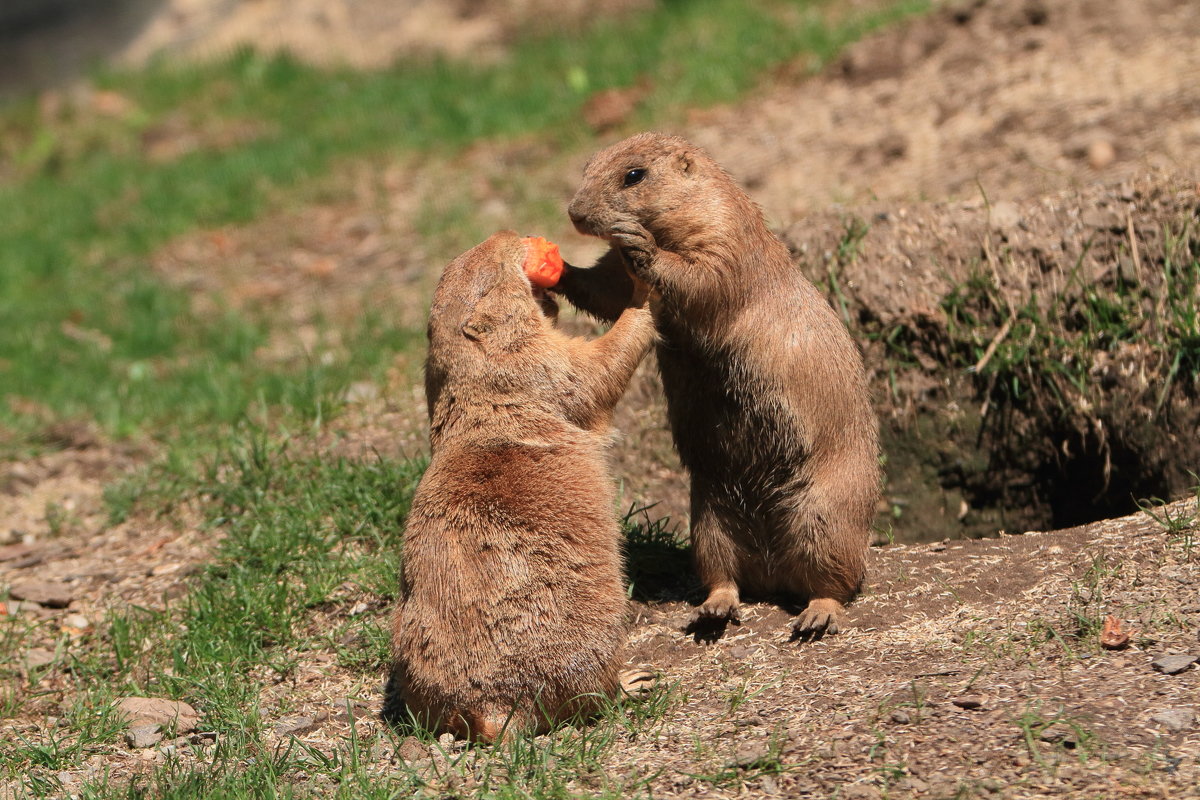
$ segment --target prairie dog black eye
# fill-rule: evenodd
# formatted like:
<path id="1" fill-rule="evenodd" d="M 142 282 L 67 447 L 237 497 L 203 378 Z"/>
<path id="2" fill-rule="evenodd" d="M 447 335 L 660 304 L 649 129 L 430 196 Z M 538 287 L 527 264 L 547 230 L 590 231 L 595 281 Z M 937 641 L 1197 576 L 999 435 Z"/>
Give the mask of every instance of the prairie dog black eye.
<path id="1" fill-rule="evenodd" d="M 629 187 L 641 182 L 646 176 L 648 171 L 644 168 L 634 168 L 626 172 L 623 179 L 623 187 Z"/>

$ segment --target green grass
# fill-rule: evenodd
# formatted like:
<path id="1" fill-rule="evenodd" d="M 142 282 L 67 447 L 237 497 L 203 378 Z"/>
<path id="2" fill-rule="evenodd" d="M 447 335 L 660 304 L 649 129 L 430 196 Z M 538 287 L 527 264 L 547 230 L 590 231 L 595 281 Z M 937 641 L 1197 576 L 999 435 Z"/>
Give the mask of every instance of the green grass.
<path id="1" fill-rule="evenodd" d="M 1189 563 L 1194 555 L 1196 537 L 1200 529 L 1200 477 L 1193 471 L 1190 475 L 1195 483 L 1190 493 L 1194 502 L 1190 508 L 1185 504 L 1182 508 L 1173 506 L 1158 498 L 1139 499 L 1137 504 L 1140 510 L 1160 525 L 1174 543 L 1178 544 L 1182 560 Z"/>
<path id="2" fill-rule="evenodd" d="M 114 607 L 92 640 L 68 646 L 67 659 L 83 707 L 103 711 L 113 698 L 127 694 L 189 700 L 204 710 L 206 729 L 220 731 L 224 742 L 245 748 L 260 747 L 263 724 L 257 705 L 263 683 L 286 678 L 303 652 L 326 647 L 329 636 L 312 623 L 315 612 L 331 613 L 348 604 L 348 592 L 375 598 L 380 608 L 395 596 L 404 516 L 424 464 L 416 460 L 354 462 L 312 454 L 292 455 L 287 444 L 268 444 L 263 436 L 253 436 L 250 445 L 217 461 L 202 492 L 210 528 L 225 531 L 210 562 L 177 603 L 164 598 L 159 608 Z M 90 745 L 112 739 L 118 727 L 109 726 L 96 734 L 94 725 L 61 729 L 64 740 L 14 746 L 6 755 L 13 770 L 60 767 Z M 4 650 L 26 637 L 19 617 L 0 626 Z M 379 641 L 360 665 L 365 672 L 381 672 L 387 651 Z M 33 699 L 27 690 L 13 701 L 18 705 Z"/>
<path id="3" fill-rule="evenodd" d="M 942 302 L 953 341 L 952 362 L 973 374 L 995 406 L 1005 408 L 1055 410 L 1063 419 L 1104 405 L 1107 388 L 1090 377 L 1096 352 L 1116 353 L 1131 345 L 1149 349 L 1146 361 L 1164 378 L 1146 400 L 1150 411 L 1158 415 L 1176 382 L 1193 383 L 1200 374 L 1200 301 L 1193 290 L 1200 279 L 1200 230 L 1195 230 L 1192 220 L 1184 218 L 1178 229 L 1162 231 L 1166 245 L 1161 263 L 1147 264 L 1147 276 L 1134 276 L 1119 268 L 1103 281 L 1089 281 L 1080 273 L 1080 263 L 1072 266 L 1062 287 L 1046 298 L 1033 294 L 1018 301 L 999 288 L 984 269 L 952 292 Z"/>
<path id="4" fill-rule="evenodd" d="M 687 108 L 735 99 L 775 63 L 805 56 L 819 63 L 865 31 L 926 6 L 913 0 L 891 4 L 865 16 L 828 23 L 822 4 L 771 2 L 751 7 L 729 0 L 665 3 L 646 13 L 595 25 L 576 37 L 533 38 L 516 44 L 501 64 L 483 66 L 445 60 L 406 62 L 381 72 L 328 71 L 305 66 L 287 56 L 265 57 L 246 51 L 218 63 L 103 75 L 97 84 L 128 99 L 130 108 L 109 117 L 73 107 L 47 123 L 31 100 L 0 111 L 0 305 L 0 317 L 9 335 L 0 338 L 0 373 L 7 395 L 29 401 L 0 404 L 8 450 L 29 445 L 50 418 L 93 418 L 114 435 L 176 431 L 237 420 L 256 401 L 310 418 L 363 363 L 346 369 L 264 365 L 254 356 L 270 321 L 232 312 L 201 319 L 188 310 L 186 296 L 148 275 L 146 258 L 169 239 L 199 228 L 247 222 L 321 179 L 344 158 L 424 153 L 444 158 L 479 140 L 535 135 L 559 147 L 588 145 L 578 112 L 590 91 L 653 77 L 655 89 L 639 122 L 649 125 L 669 120 Z M 191 130 L 246 129 L 249 133 L 228 145 L 213 141 L 169 159 L 153 157 L 141 143 L 180 119 Z M 385 348 L 373 348 L 361 360 L 378 364 L 387 356 Z M 463 209 L 441 222 L 447 228 L 468 211 Z M 474 243 L 465 239 L 447 246 L 456 252 Z"/>
<path id="5" fill-rule="evenodd" d="M 1078 763 L 1085 763 L 1092 757 L 1103 757 L 1104 744 L 1092 729 L 1090 721 L 1080 715 L 1072 714 L 1062 708 L 1052 714 L 1043 713 L 1039 703 L 1028 703 L 1025 710 L 1014 719 L 1031 758 L 1044 770 L 1052 773 L 1059 764 L 1073 756 Z"/>
<path id="6" fill-rule="evenodd" d="M 376 797 L 443 796 L 448 787 L 472 786 L 472 797 L 642 797 L 654 768 L 609 776 L 602 762 L 611 745 L 648 734 L 680 698 L 677 689 L 663 686 L 642 703 L 610 705 L 597 723 L 566 729 L 539 741 L 515 736 L 499 748 L 450 749 L 441 761 L 388 768 L 377 748 L 396 748 L 409 732 L 372 725 L 370 733 L 324 750 L 269 738 L 274 719 L 287 713 L 286 703 L 269 711 L 259 705 L 264 688 L 293 678 L 298 664 L 315 653 L 334 653 L 339 664 L 362 676 L 365 692 L 376 692 L 388 663 L 387 614 L 396 595 L 404 517 L 424 465 L 419 461 L 382 459 L 351 461 L 304 450 L 299 444 L 273 443 L 260 432 L 246 431 L 248 445 L 214 459 L 199 492 L 209 530 L 222 532 L 211 562 L 190 580 L 190 592 L 174 601 L 164 597 L 151 608 L 115 605 L 93 634 L 78 641 L 60 636 L 61 657 L 54 666 L 67 681 L 65 721 L 0 744 L 0 779 L 18 779 L 32 797 L 58 791 L 58 771 L 80 767 L 87 758 L 112 754 L 120 745 L 121 726 L 112 715 L 113 701 L 128 694 L 185 700 L 203 711 L 202 730 L 216 732 L 216 745 L 182 745 L 196 752 L 185 762 L 173 757 L 143 777 L 104 775 L 85 781 L 83 797 L 240 797 L 291 796 Z M 16 657 L 30 638 L 30 622 L 17 617 L 0 619 L 0 652 Z M 28 718 L 40 694 L 36 675 L 6 698 L 6 715 Z M 648 521 L 639 530 L 660 530 L 662 524 Z M 413 732 L 436 750 L 429 734 Z"/>
<path id="7" fill-rule="evenodd" d="M 418 461 L 359 462 L 288 454 L 286 445 L 271 445 L 260 439 L 222 462 L 221 474 L 212 473 L 206 491 L 210 498 L 210 524 L 228 532 L 199 582 L 184 602 L 182 618 L 186 633 L 161 644 L 154 638 L 127 636 L 118 648 L 115 636 L 113 658 L 131 672 L 139 659 L 156 659 L 158 666 L 172 665 L 173 675 L 161 685 L 144 685 L 138 689 L 178 697 L 203 684 L 209 705 L 221 710 L 214 721 L 223 725 L 240 719 L 240 709 L 256 695 L 255 687 L 244 682 L 244 672 L 261 664 L 284 676 L 292 664 L 283 653 L 317 644 L 304 626 L 313 610 L 344 604 L 344 584 L 385 601 L 394 597 L 400 554 L 400 535 L 407 506 L 424 465 Z"/>
<path id="8" fill-rule="evenodd" d="M 259 431 L 246 431 L 248 445 L 215 458 L 199 491 L 208 529 L 224 532 L 210 562 L 191 582 L 190 591 L 176 602 L 165 598 L 153 608 L 115 605 L 94 635 L 82 641 L 61 640 L 65 651 L 59 669 L 68 670 L 74 710 L 66 714 L 68 723 L 0 745 L 0 778 L 19 778 L 32 797 L 57 790 L 57 772 L 118 748 L 121 725 L 113 723 L 112 702 L 126 694 L 185 700 L 203 711 L 202 730 L 217 732 L 214 747 L 195 746 L 196 758 L 186 764 L 170 758 L 147 778 L 104 776 L 87 782 L 82 797 L 226 797 L 307 796 L 313 780 L 333 797 L 442 796 L 448 787 L 474 786 L 473 797 L 641 796 L 654 770 L 607 776 L 601 760 L 613 744 L 647 734 L 679 698 L 676 688 L 661 687 L 642 703 L 611 705 L 597 723 L 564 730 L 542 741 L 517 737 L 494 749 L 454 750 L 440 763 L 410 765 L 384 773 L 375 748 L 397 747 L 408 731 L 373 727 L 369 737 L 320 750 L 294 742 L 278 744 L 269 736 L 273 720 L 286 712 L 259 706 L 264 688 L 293 678 L 299 662 L 316 653 L 333 653 L 339 664 L 362 676 L 364 691 L 376 692 L 388 663 L 387 614 L 396 595 L 404 517 L 424 465 L 418 460 L 351 461 L 304 450 L 299 444 L 274 443 Z M 15 655 L 28 633 L 24 619 L 0 621 L 0 648 Z M 8 701 L 11 716 L 29 716 L 24 706 L 37 702 L 36 681 L 18 689 Z M 647 521 L 638 530 L 661 530 L 663 524 Z M 413 732 L 435 748 L 428 733 Z"/>

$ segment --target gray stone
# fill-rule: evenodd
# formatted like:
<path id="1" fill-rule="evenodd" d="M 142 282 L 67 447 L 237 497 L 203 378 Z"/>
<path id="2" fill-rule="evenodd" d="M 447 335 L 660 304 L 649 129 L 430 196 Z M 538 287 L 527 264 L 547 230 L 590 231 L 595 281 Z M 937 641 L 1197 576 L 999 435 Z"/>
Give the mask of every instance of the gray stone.
<path id="1" fill-rule="evenodd" d="M 26 580 L 12 584 L 10 594 L 14 599 L 28 601 L 50 608 L 66 608 L 73 599 L 73 593 L 70 587 L 64 583 L 51 581 Z"/>
<path id="2" fill-rule="evenodd" d="M 31 648 L 26 652 L 22 662 L 26 670 L 29 671 L 50 665 L 55 662 L 55 655 L 53 651 L 41 648 Z"/>
<path id="3" fill-rule="evenodd" d="M 399 758 L 406 762 L 412 762 L 429 758 L 429 747 L 413 736 L 407 736 L 397 749 L 397 754 Z"/>
<path id="4" fill-rule="evenodd" d="M 1190 667 L 1193 663 L 1197 661 L 1198 657 L 1194 655 L 1165 655 L 1159 657 L 1152 661 L 1151 666 L 1156 670 L 1165 674 L 1170 675 L 1176 674 L 1182 672 Z"/>
<path id="5" fill-rule="evenodd" d="M 32 545 L 23 543 L 17 543 L 0 546 L 0 562 L 5 562 L 20 559 L 28 556 L 33 553 L 35 548 Z"/>
<path id="6" fill-rule="evenodd" d="M 898 724 L 909 724 L 911 720 L 910 715 L 906 711 L 897 709 L 891 713 L 890 718 L 892 721 Z"/>
<path id="7" fill-rule="evenodd" d="M 132 725 L 125 733 L 125 740 L 130 747 L 140 749 L 151 747 L 158 743 L 163 737 L 160 725 L 155 723 Z"/>
<path id="8" fill-rule="evenodd" d="M 726 764 L 726 768 L 745 769 L 757 766 L 772 759 L 769 743 L 764 741 L 747 741 L 739 744 L 732 759 Z"/>
<path id="9" fill-rule="evenodd" d="M 1196 714 L 1194 710 L 1189 708 L 1177 708 L 1160 711 L 1152 715 L 1150 720 L 1174 732 L 1178 732 L 1191 728 L 1195 722 Z"/>
<path id="10" fill-rule="evenodd" d="M 277 737 L 282 737 L 300 735 L 313 731 L 317 728 L 320 720 L 312 716 L 298 716 L 294 717 L 283 718 L 276 723 L 274 731 Z"/>
<path id="11" fill-rule="evenodd" d="M 983 708 L 983 700 L 978 696 L 965 696 L 956 698 L 951 701 L 957 707 L 969 710 L 977 710 Z"/>
<path id="12" fill-rule="evenodd" d="M 1055 723 L 1042 730 L 1039 736 L 1040 740 L 1049 743 L 1056 744 L 1060 744 L 1069 749 L 1072 749 L 1078 745 L 1078 734 L 1075 729 L 1067 725 L 1060 723 Z"/>

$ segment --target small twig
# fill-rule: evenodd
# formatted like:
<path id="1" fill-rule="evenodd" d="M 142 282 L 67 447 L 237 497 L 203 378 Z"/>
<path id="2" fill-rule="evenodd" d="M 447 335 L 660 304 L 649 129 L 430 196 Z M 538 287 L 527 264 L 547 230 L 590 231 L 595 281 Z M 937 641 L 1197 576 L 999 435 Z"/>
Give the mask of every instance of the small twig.
<path id="1" fill-rule="evenodd" d="M 1135 275 L 1140 286 L 1142 280 L 1141 269 L 1140 254 L 1132 218 L 1132 211 L 1128 208 L 1126 209 L 1127 219 L 1127 232 L 1129 240 Z"/>
<path id="2" fill-rule="evenodd" d="M 990 343 L 977 363 L 968 369 L 969 372 L 980 373 L 992 357 L 1000 343 L 1005 339 L 1011 330 L 1015 320 L 1015 313 L 1006 320 Z"/>

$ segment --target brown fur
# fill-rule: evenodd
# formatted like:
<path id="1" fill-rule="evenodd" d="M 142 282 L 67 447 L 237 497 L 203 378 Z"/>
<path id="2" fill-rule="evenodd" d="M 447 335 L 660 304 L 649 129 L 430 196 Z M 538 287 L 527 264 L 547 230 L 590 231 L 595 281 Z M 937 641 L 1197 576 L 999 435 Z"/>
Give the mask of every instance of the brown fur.
<path id="1" fill-rule="evenodd" d="M 591 270 L 569 267 L 558 289 L 576 306 L 610 320 L 628 298 L 632 286 L 625 267 L 650 284 L 659 297 L 651 304 L 660 337 L 657 353 L 675 444 L 691 477 L 692 537 L 698 571 L 710 593 L 696 618 L 735 619 L 741 593 L 795 595 L 809 600 L 794 627 L 800 637 L 836 632 L 844 606 L 860 588 L 879 487 L 877 429 L 860 355 L 842 322 L 816 288 L 794 266 L 784 245 L 768 230 L 760 210 L 720 166 L 698 148 L 679 138 L 648 133 L 634 136 L 597 154 L 586 167 L 583 181 L 568 210 L 579 231 L 608 240 L 614 247 Z M 625 185 L 629 170 L 645 170 L 642 180 Z"/>
<path id="2" fill-rule="evenodd" d="M 559 333 L 523 274 L 525 245 L 515 233 L 502 231 L 448 265 L 435 292 L 430 319 L 426 385 L 431 421 L 432 460 L 418 487 L 405 529 L 401 595 L 393 620 L 394 665 L 388 703 L 400 702 L 421 722 L 437 731 L 491 741 L 505 729 L 542 731 L 558 720 L 589 710 L 600 696 L 618 691 L 618 653 L 624 641 L 626 605 L 614 491 L 605 460 L 612 410 L 655 335 L 647 308 L 629 307 L 608 333 L 591 342 Z"/>

